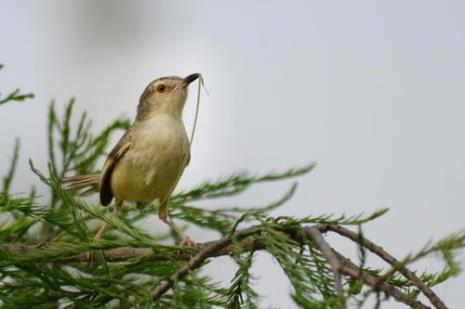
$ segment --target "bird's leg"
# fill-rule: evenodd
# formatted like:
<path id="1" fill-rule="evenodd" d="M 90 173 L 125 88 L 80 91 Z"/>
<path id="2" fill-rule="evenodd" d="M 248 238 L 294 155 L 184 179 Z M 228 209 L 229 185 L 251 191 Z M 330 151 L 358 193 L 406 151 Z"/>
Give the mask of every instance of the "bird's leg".
<path id="1" fill-rule="evenodd" d="M 94 237 L 94 241 L 100 240 L 102 238 L 108 227 L 108 223 L 107 222 L 103 222 L 103 223 L 97 232 Z M 111 218 L 113 219 L 117 214 L 119 210 L 122 206 L 123 205 L 123 201 L 121 200 L 116 200 L 114 209 L 112 211 Z M 87 256 L 89 263 L 93 263 L 93 256 L 91 252 L 89 252 L 88 251 Z"/>
<path id="2" fill-rule="evenodd" d="M 101 226 L 98 231 L 94 237 L 94 241 L 99 240 L 100 240 L 106 231 L 108 227 L 108 223 L 106 222 L 104 222 Z M 113 210 L 112 211 L 112 218 L 117 215 L 117 214 L 119 210 L 122 207 L 123 201 L 115 201 L 115 206 Z"/>
<path id="3" fill-rule="evenodd" d="M 196 243 L 190 239 L 190 237 L 185 234 L 181 229 L 177 227 L 174 223 L 168 216 L 167 208 L 168 204 L 167 199 L 164 200 L 166 201 L 161 202 L 158 215 L 159 215 L 160 220 L 164 222 L 166 224 L 174 231 L 178 234 L 181 239 L 180 245 L 192 246 Z"/>

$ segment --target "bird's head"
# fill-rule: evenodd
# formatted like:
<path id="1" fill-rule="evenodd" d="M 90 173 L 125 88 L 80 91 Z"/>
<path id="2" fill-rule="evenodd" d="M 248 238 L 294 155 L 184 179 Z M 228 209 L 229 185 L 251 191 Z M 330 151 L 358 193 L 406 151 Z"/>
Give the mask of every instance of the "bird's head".
<path id="1" fill-rule="evenodd" d="M 140 99 L 137 112 L 137 119 L 140 120 L 149 119 L 160 113 L 167 113 L 177 118 L 181 118 L 184 106 L 187 96 L 188 85 L 200 77 L 200 73 L 195 73 L 183 78 L 177 76 L 163 77 L 155 80 L 148 85 L 141 96 Z"/>

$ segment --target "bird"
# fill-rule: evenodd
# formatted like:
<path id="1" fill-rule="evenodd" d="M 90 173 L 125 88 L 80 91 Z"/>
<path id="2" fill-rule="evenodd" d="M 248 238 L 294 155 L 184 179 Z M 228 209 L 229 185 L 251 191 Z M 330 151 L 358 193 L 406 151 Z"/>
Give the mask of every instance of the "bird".
<path id="1" fill-rule="evenodd" d="M 158 199 L 160 205 L 158 213 L 160 220 L 169 226 L 181 239 L 180 244 L 189 246 L 195 244 L 181 229 L 177 227 L 168 215 L 168 202 L 174 189 L 190 159 L 190 144 L 182 118 L 184 106 L 187 98 L 189 85 L 200 77 L 200 73 L 193 73 L 184 78 L 176 76 L 161 77 L 151 82 L 145 89 L 140 97 L 135 119 L 108 155 L 100 173 L 67 177 L 61 180 L 66 189 L 83 193 L 98 191 L 101 205 L 106 207 L 115 199 L 112 216 L 116 216 L 125 201 L 135 202 L 140 208 Z M 95 235 L 94 240 L 100 240 L 109 226 L 104 222 Z"/>

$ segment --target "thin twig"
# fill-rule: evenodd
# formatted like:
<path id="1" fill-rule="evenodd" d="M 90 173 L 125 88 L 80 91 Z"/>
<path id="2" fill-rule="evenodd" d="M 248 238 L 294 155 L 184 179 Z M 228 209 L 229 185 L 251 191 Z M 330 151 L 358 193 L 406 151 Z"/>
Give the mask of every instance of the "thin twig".
<path id="1" fill-rule="evenodd" d="M 341 263 L 341 273 L 357 279 L 362 281 L 366 284 L 372 287 L 377 286 L 377 278 L 374 276 L 366 272 L 364 272 L 347 258 L 342 255 L 336 251 L 333 252 L 339 259 Z M 410 306 L 412 308 L 426 309 L 430 307 L 423 304 L 412 297 L 402 292 L 386 282 L 382 282 L 377 288 L 382 291 L 387 295 L 391 296 L 395 299 Z"/>
<path id="2" fill-rule="evenodd" d="M 319 249 L 325 256 L 327 261 L 331 267 L 333 272 L 335 289 L 339 296 L 343 297 L 344 295 L 340 271 L 341 267 L 338 257 L 334 254 L 333 250 L 326 241 L 323 237 L 318 227 L 314 225 L 315 226 L 305 227 L 304 229 L 307 234 L 314 242 Z"/>
<path id="3" fill-rule="evenodd" d="M 427 297 L 436 308 L 442 309 L 446 309 L 447 307 L 437 295 L 423 282 L 411 271 L 407 268 L 395 258 L 381 247 L 364 237 L 360 245 L 362 245 L 388 263 L 392 265 L 393 269 L 397 269 L 408 279 Z M 320 228 L 332 231 L 353 241 L 357 243 L 360 242 L 358 234 L 342 226 L 338 225 L 330 224 L 332 225 L 324 225 L 320 227 Z M 378 285 L 385 278 L 383 276 L 378 279 Z"/>

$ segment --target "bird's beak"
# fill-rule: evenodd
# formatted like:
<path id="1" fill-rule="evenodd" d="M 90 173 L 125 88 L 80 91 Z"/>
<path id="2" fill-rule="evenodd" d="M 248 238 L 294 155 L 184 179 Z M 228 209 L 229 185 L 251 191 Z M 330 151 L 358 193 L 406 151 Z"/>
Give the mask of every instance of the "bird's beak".
<path id="1" fill-rule="evenodd" d="M 195 74 L 191 74 L 184 78 L 183 83 L 184 87 L 186 87 L 191 83 L 200 77 L 200 74 L 198 73 L 193 73 Z"/>

